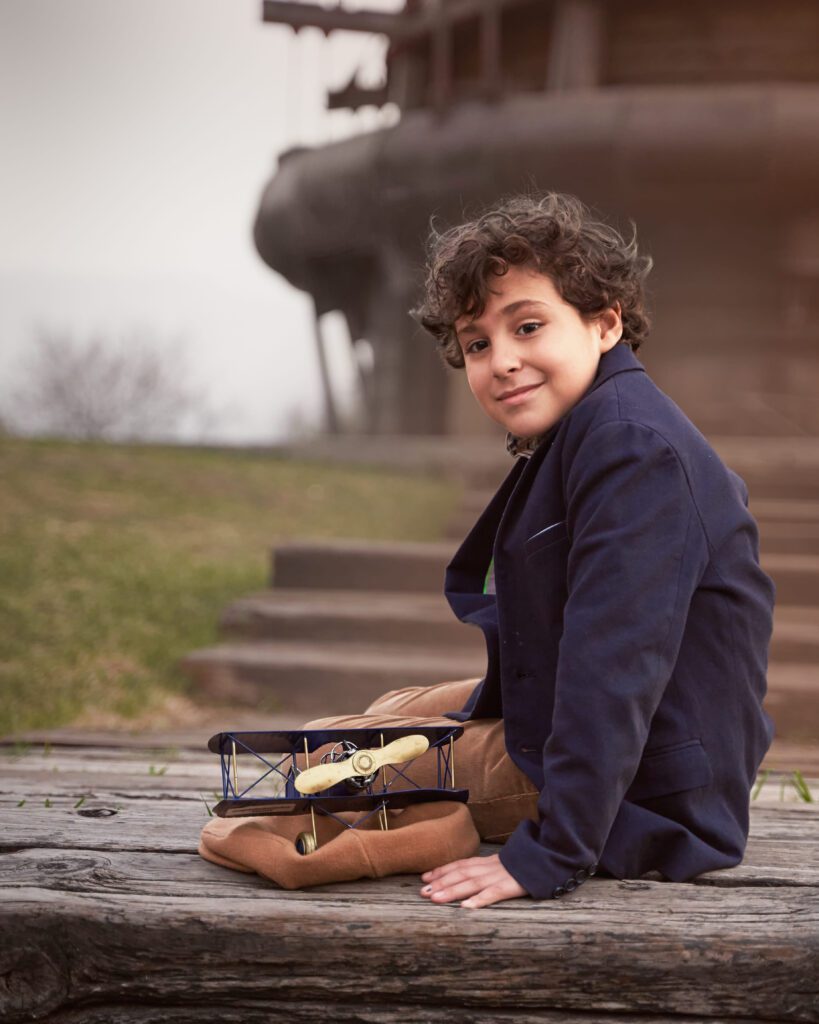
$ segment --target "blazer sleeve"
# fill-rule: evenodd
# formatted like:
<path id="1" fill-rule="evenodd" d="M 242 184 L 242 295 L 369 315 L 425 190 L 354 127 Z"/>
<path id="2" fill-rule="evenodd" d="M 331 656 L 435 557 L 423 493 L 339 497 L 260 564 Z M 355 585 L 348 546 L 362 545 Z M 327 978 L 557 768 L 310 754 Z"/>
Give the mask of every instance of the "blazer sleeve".
<path id="1" fill-rule="evenodd" d="M 581 440 L 565 479 L 567 519 L 571 541 L 567 565 L 567 595 L 558 658 L 552 728 L 543 750 L 544 785 L 538 801 L 539 821 L 522 820 L 499 854 L 502 864 L 534 898 L 563 895 L 564 885 L 576 872 L 596 866 L 621 803 L 639 765 L 651 722 L 677 660 L 691 599 L 708 563 L 708 545 L 683 467 L 675 451 L 657 431 L 638 423 L 618 421 L 599 425 Z"/>

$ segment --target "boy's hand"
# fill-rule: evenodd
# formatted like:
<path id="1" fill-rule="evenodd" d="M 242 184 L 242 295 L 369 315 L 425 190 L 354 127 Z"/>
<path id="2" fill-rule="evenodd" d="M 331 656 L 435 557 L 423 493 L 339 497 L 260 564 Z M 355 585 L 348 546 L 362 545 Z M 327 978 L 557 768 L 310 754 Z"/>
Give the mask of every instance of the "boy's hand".
<path id="1" fill-rule="evenodd" d="M 420 894 L 436 903 L 446 903 L 456 900 L 462 900 L 461 906 L 471 909 L 485 907 L 497 902 L 528 895 L 526 891 L 508 872 L 501 863 L 498 854 L 455 861 L 424 873 L 421 878 L 426 884 Z"/>

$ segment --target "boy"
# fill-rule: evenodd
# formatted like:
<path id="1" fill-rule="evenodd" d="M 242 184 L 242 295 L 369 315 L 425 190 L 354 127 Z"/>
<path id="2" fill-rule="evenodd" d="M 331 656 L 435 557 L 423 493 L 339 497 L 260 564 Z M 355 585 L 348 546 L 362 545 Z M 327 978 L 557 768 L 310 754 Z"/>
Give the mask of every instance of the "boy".
<path id="1" fill-rule="evenodd" d="M 517 461 L 446 570 L 446 595 L 457 617 L 484 630 L 488 654 L 485 679 L 392 691 L 359 716 L 318 720 L 309 727 L 434 724 L 442 714 L 465 723 L 458 745 L 459 784 L 469 788 L 471 813 L 482 839 L 505 843 L 498 854 L 446 863 L 424 874 L 423 897 L 474 909 L 528 894 L 536 898 L 562 897 L 597 872 L 631 879 L 653 870 L 676 882 L 741 861 L 748 833 L 750 789 L 774 731 L 763 706 L 774 597 L 774 584 L 759 566 L 757 527 L 747 507 L 747 489 L 671 399 L 655 386 L 634 354 L 648 332 L 642 287 L 651 262 L 571 196 L 550 193 L 539 199 L 519 196 L 431 240 L 425 298 L 416 316 L 436 339 L 447 363 L 465 369 L 468 384 L 485 413 L 507 428 L 507 446 Z"/>
<path id="2" fill-rule="evenodd" d="M 424 897 L 474 908 L 517 896 L 560 897 L 598 870 L 623 878 L 655 870 L 675 881 L 740 862 L 747 838 L 750 788 L 773 735 L 772 722 L 762 708 L 774 601 L 774 584 L 759 567 L 757 526 L 747 508 L 747 489 L 671 399 L 655 386 L 634 354 L 648 332 L 642 287 L 651 262 L 573 197 L 551 193 L 539 199 L 521 196 L 431 240 L 425 298 L 418 315 L 451 366 L 464 367 L 470 389 L 486 414 L 504 426 L 516 464 L 451 562 L 446 576 L 446 595 L 459 619 L 481 626 L 487 640 L 488 671 L 461 711 L 448 716 L 463 721 L 503 718 L 507 755 L 538 791 L 536 816 L 520 821 L 499 854 L 444 865 L 424 875 Z"/>

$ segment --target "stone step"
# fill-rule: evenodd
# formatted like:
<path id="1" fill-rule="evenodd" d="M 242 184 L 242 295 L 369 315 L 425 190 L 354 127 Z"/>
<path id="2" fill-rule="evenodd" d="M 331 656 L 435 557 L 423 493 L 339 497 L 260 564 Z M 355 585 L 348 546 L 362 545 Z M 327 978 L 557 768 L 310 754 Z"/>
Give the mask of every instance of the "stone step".
<path id="1" fill-rule="evenodd" d="M 360 713 L 381 693 L 411 685 L 431 685 L 440 681 L 480 677 L 484 670 L 485 658 L 445 649 L 345 644 L 249 642 L 218 645 L 193 652 L 182 661 L 182 668 L 193 682 L 199 698 L 257 709 L 261 713 L 273 712 L 309 716 Z M 766 706 L 775 722 L 778 738 L 805 743 L 815 742 L 819 736 L 819 664 L 772 662 L 769 667 Z"/>
<path id="2" fill-rule="evenodd" d="M 819 522 L 801 521 L 787 522 L 758 520 L 760 533 L 760 550 L 762 554 L 796 554 L 819 555 Z M 474 524 L 483 507 L 475 515 L 461 509 L 447 523 L 445 536 L 456 546 L 467 534 Z"/>
<path id="3" fill-rule="evenodd" d="M 779 523 L 791 525 L 801 523 L 819 524 L 819 500 L 781 498 L 757 498 L 751 494 L 749 507 L 754 516 L 760 524 Z M 480 514 L 494 493 L 487 490 L 470 490 L 463 495 L 460 503 L 463 510 L 474 518 Z"/>
<path id="4" fill-rule="evenodd" d="M 819 554 L 819 501 L 778 498 L 752 498 L 750 508 L 759 525 L 760 533 L 760 546 L 763 553 Z M 491 491 L 470 491 L 464 495 L 457 511 L 448 524 L 446 534 L 455 544 L 468 533 L 492 496 Z"/>
<path id="5" fill-rule="evenodd" d="M 810 663 L 819 664 L 819 607 L 810 607 L 778 605 L 774 613 L 774 626 L 770 652 L 770 661 L 778 663 Z"/>
<path id="6" fill-rule="evenodd" d="M 776 588 L 776 601 L 779 606 L 793 605 L 807 607 L 819 607 L 819 555 L 786 553 L 766 553 L 762 551 L 760 557 L 761 565 L 774 581 Z"/>
<path id="7" fill-rule="evenodd" d="M 234 703 L 238 706 L 256 706 L 259 710 L 314 715 L 359 713 L 381 693 L 411 685 L 430 685 L 443 681 L 482 676 L 485 665 L 485 652 L 476 656 L 464 651 L 420 645 L 412 647 L 353 644 L 266 642 L 225 643 L 195 651 L 183 658 L 181 668 L 192 680 L 199 695 L 210 700 Z"/>
<path id="8" fill-rule="evenodd" d="M 453 543 L 373 543 L 365 541 L 303 541 L 280 545 L 273 553 L 273 584 L 277 589 L 368 590 L 395 592 L 423 592 L 441 594 L 443 586 L 445 569 L 454 551 Z M 774 579 L 777 589 L 777 604 L 819 607 L 819 555 L 786 553 L 762 553 L 762 566 Z"/>
<path id="9" fill-rule="evenodd" d="M 277 546 L 272 553 L 272 583 L 276 588 L 304 589 L 442 593 L 445 568 L 455 550 L 451 543 L 381 542 L 361 540 L 314 541 L 290 541 Z"/>
<path id="10" fill-rule="evenodd" d="M 350 591 L 285 590 L 262 591 L 234 601 L 224 612 L 219 623 L 226 638 L 245 640 L 313 641 L 320 643 L 365 643 L 451 647 L 480 657 L 485 647 L 481 632 L 459 622 L 442 596 L 433 594 Z M 782 605 L 776 609 L 771 654 L 771 661 L 819 662 L 819 608 Z"/>
<path id="11" fill-rule="evenodd" d="M 819 501 L 819 443 L 815 437 L 802 436 L 753 438 L 712 436 L 708 439 L 724 462 L 745 480 L 753 500 L 774 498 Z"/>
<path id="12" fill-rule="evenodd" d="M 394 644 L 451 647 L 481 654 L 485 647 L 480 630 L 468 627 L 458 621 L 441 593 L 300 590 L 283 588 L 252 594 L 233 602 L 223 613 L 220 623 L 223 634 L 232 638 L 276 640 L 310 640 L 318 642 Z"/>
<path id="13" fill-rule="evenodd" d="M 768 554 L 801 554 L 819 556 L 819 523 L 760 523 L 760 550 L 763 557 Z"/>
<path id="14" fill-rule="evenodd" d="M 437 436 L 345 436 L 333 438 L 311 438 L 308 443 L 283 447 L 282 452 L 302 459 L 354 464 L 379 465 L 393 470 L 398 466 L 402 471 L 435 472 L 467 481 L 467 486 L 494 489 L 511 468 L 512 460 L 505 452 L 503 433 L 499 428 L 496 436 L 441 437 Z M 811 436 L 733 436 L 709 433 L 708 440 L 724 461 L 745 479 L 754 497 L 797 497 L 819 500 L 819 439 Z"/>
<path id="15" fill-rule="evenodd" d="M 750 504 L 750 509 L 759 523 L 782 523 L 787 524 L 806 523 L 819 524 L 819 501 L 781 498 L 757 498 L 751 495 Z"/>
<path id="16" fill-rule="evenodd" d="M 775 723 L 777 737 L 791 742 L 811 744 L 819 740 L 819 664 L 779 663 L 774 662 L 769 665 L 768 676 L 768 690 L 765 706 Z"/>
<path id="17" fill-rule="evenodd" d="M 819 779 L 819 738 L 811 742 L 799 742 L 775 737 L 770 748 L 761 765 L 762 772 L 766 771 L 790 773 L 798 769 L 806 778 L 811 777 Z"/>

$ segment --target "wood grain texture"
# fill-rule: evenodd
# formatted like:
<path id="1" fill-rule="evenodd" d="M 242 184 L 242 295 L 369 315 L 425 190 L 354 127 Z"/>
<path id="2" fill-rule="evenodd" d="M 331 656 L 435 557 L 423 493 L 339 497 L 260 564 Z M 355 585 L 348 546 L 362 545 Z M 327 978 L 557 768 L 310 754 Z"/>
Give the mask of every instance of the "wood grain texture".
<path id="1" fill-rule="evenodd" d="M 180 1002 L 192 987 L 214 1007 L 229 1005 L 236 996 L 268 1001 L 271 1006 L 319 993 L 330 1006 L 354 1002 L 363 992 L 377 992 L 380 1002 L 504 1009 L 755 1016 L 777 1020 L 813 1021 L 819 1012 L 819 899 L 807 900 L 802 890 L 736 889 L 599 880 L 580 889 L 572 900 L 538 903 L 519 901 L 477 912 L 404 900 L 393 911 L 355 891 L 334 892 L 332 886 L 306 897 L 269 890 L 264 898 L 92 893 L 62 893 L 59 900 L 41 888 L 19 887 L 5 893 L 0 958 L 4 978 L 3 1019 L 12 1022 L 80 1001 Z"/>
<path id="2" fill-rule="evenodd" d="M 327 1002 L 299 1000 L 277 1004 L 277 1013 L 254 1002 L 236 1000 L 229 1007 L 219 1007 L 217 1019 L 211 1005 L 187 1001 L 186 1005 L 153 1007 L 144 1005 L 86 1006 L 76 1011 L 57 1012 L 47 1018 L 47 1024 L 173 1024 L 198 1024 L 219 1019 L 220 1024 L 276 1024 L 280 1021 L 296 1021 L 306 1024 L 399 1024 L 669 1024 L 669 1016 L 549 1011 L 485 1010 L 400 1004 L 378 1005 L 367 1000 L 357 1000 L 348 1005 L 328 1007 Z M 698 1016 L 687 1016 L 679 1020 L 685 1024 L 764 1024 L 759 1018 L 709 1018 Z"/>
<path id="3" fill-rule="evenodd" d="M 213 791 L 163 792 L 154 795 L 115 790 L 50 786 L 47 791 L 28 798 L 22 807 L 17 806 L 19 790 L 7 798 L 0 798 L 0 852 L 30 847 L 45 848 L 188 852 L 195 849 L 198 835 L 208 816 L 203 798 L 212 805 Z M 764 841 L 770 845 L 759 848 L 759 856 L 775 857 L 788 880 L 791 867 L 805 870 L 819 859 L 819 807 L 808 805 L 754 807 L 752 814 L 748 856 L 756 856 L 757 842 Z M 86 816 L 98 808 L 117 811 L 112 816 L 98 818 Z M 84 796 L 83 806 L 75 810 L 75 803 Z M 53 806 L 45 807 L 45 799 L 51 800 Z M 713 876 L 724 876 L 727 872 L 714 872 Z"/>
<path id="4" fill-rule="evenodd" d="M 61 747 L 45 757 L 37 750 L 0 761 L 0 1019 L 6 1024 L 32 1020 L 68 1024 L 300 1021 L 421 1022 L 632 1024 L 785 1021 L 819 1022 L 819 806 L 769 800 L 751 806 L 751 837 L 741 866 L 702 875 L 692 883 L 592 878 L 570 896 L 554 901 L 517 900 L 473 913 L 456 906 L 433 906 L 420 897 L 417 875 L 283 892 L 262 878 L 222 869 L 197 857 L 196 843 L 219 777 L 214 757 L 186 750 L 160 777 L 147 774 L 155 751 Z M 117 811 L 108 817 L 88 817 L 100 807 Z"/>

